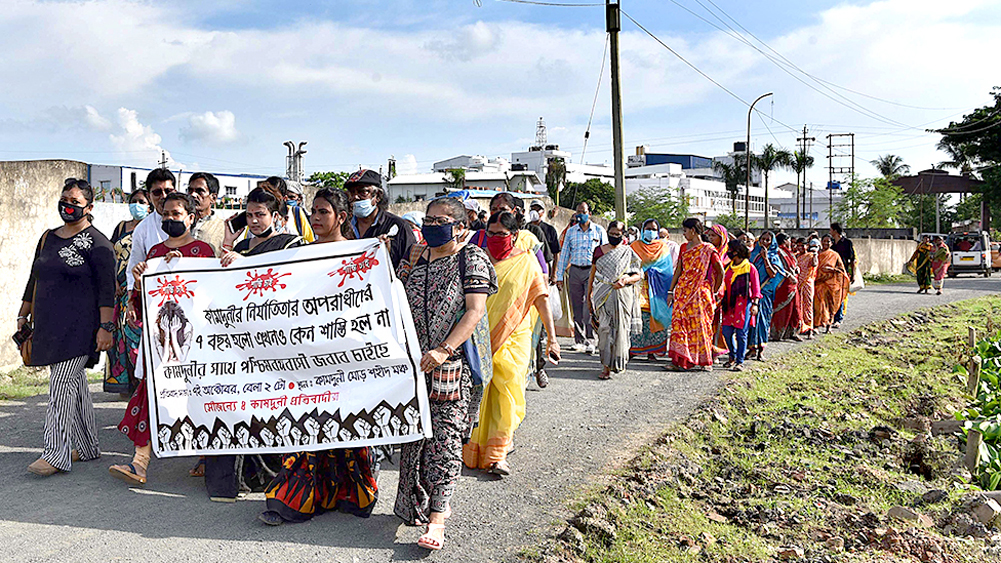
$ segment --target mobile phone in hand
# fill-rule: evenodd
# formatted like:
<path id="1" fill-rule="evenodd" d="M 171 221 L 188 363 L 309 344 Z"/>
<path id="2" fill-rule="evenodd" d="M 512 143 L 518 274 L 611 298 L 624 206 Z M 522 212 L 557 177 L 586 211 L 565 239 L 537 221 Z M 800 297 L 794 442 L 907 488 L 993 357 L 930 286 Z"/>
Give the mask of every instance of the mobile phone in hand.
<path id="1" fill-rule="evenodd" d="M 12 337 L 13 340 L 19 349 L 31 336 L 32 334 L 32 328 L 29 323 L 25 323 Z"/>
<path id="2" fill-rule="evenodd" d="M 235 216 L 225 221 L 230 233 L 236 234 L 243 231 L 247 225 L 247 221 L 246 212 L 244 211 Z"/>
<path id="3" fill-rule="evenodd" d="M 549 362 L 556 366 L 559 364 L 559 359 L 555 354 L 555 353 L 550 352 L 548 356 Z"/>

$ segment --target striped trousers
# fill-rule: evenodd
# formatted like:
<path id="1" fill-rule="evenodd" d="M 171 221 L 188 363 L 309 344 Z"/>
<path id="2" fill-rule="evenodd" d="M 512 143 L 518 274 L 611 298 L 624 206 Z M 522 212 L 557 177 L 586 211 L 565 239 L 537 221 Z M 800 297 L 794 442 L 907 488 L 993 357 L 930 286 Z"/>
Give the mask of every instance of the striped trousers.
<path id="1" fill-rule="evenodd" d="M 100 458 L 100 454 L 94 409 L 86 377 L 85 366 L 89 356 L 81 356 L 50 365 L 49 401 L 46 413 L 44 433 L 44 447 L 42 458 L 53 466 L 63 471 L 69 471 L 71 467 L 71 449 L 75 447 L 84 461 Z"/>

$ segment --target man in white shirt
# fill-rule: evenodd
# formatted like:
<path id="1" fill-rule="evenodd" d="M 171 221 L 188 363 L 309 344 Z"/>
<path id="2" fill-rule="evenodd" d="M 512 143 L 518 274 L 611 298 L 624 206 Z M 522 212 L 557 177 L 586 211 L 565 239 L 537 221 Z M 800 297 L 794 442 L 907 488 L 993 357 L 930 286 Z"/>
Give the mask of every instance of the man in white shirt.
<path id="1" fill-rule="evenodd" d="M 162 229 L 161 224 L 163 220 L 162 214 L 166 196 L 176 190 L 176 178 L 169 170 L 158 168 L 151 170 L 146 179 L 145 188 L 149 195 L 149 199 L 153 206 L 152 212 L 140 222 L 135 229 L 132 236 L 132 250 L 130 255 L 127 276 L 127 285 L 129 290 L 134 289 L 135 281 L 132 271 L 137 264 L 146 260 L 149 250 L 155 245 L 166 240 L 168 236 Z"/>

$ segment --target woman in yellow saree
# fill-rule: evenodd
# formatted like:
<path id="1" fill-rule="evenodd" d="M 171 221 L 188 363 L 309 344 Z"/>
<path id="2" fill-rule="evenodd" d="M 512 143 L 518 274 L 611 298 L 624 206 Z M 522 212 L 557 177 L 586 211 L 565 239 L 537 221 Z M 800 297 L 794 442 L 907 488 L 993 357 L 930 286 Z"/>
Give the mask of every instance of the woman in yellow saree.
<path id="1" fill-rule="evenodd" d="M 516 248 L 515 240 L 518 235 L 520 226 L 517 216 L 508 212 L 499 212 L 489 218 L 487 228 L 487 249 L 497 274 L 498 292 L 489 297 L 486 304 L 490 327 L 491 346 L 493 353 L 493 376 L 484 391 L 480 409 L 478 426 L 473 430 L 470 440 L 463 448 L 463 462 L 467 467 L 482 469 L 498 475 L 509 475 L 511 470 L 505 458 L 513 445 L 513 435 L 525 415 L 525 386 L 532 349 L 531 345 L 533 324 L 530 310 L 534 306 L 541 317 L 548 336 L 547 355 L 559 361 L 560 349 L 556 339 L 555 328 L 549 305 L 548 288 L 538 261 L 534 255 Z"/>

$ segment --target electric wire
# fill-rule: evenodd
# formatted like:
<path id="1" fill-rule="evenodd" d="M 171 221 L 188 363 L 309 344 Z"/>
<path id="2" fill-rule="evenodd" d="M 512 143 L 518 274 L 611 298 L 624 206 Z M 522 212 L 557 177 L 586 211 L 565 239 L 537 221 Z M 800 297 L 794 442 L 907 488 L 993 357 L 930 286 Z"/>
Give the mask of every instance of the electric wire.
<path id="1" fill-rule="evenodd" d="M 602 81 L 605 64 L 608 52 L 608 46 L 610 38 L 610 34 L 606 32 L 606 39 L 605 46 L 603 50 L 603 56 L 597 84 L 594 98 L 586 130 L 584 136 L 583 148 L 581 154 L 581 164 L 583 164 L 588 142 L 590 135 L 590 131 L 598 97 Z"/>

